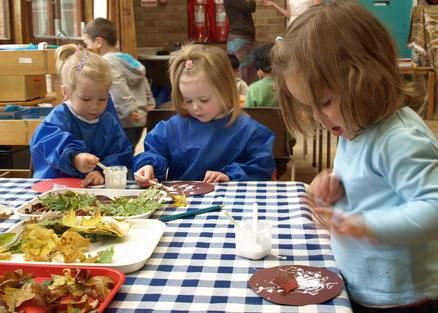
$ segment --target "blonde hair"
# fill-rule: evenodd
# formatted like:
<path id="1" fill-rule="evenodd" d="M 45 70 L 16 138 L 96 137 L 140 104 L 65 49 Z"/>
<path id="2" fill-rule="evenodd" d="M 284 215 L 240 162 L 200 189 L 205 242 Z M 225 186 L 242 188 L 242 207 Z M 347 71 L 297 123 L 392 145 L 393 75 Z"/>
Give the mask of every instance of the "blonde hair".
<path id="1" fill-rule="evenodd" d="M 74 44 L 66 44 L 56 49 L 56 66 L 57 72 L 62 84 L 66 86 L 71 90 L 75 90 L 79 80 L 83 78 L 87 78 L 91 80 L 106 83 L 110 86 L 112 81 L 111 70 L 108 62 L 99 55 Z"/>
<path id="2" fill-rule="evenodd" d="M 396 48 L 393 39 L 379 20 L 355 1 L 346 1 L 338 0 L 335 2 L 314 6 L 299 16 L 291 25 L 284 38 L 276 43 L 273 50 L 273 71 L 278 85 L 280 106 L 288 129 L 306 132 L 305 120 L 313 120 L 312 111 L 321 113 L 321 99 L 323 91 L 328 89 L 340 97 L 339 108 L 346 126 L 359 131 L 392 115 L 399 109 L 403 96 L 401 77 L 398 69 Z M 309 95 L 310 107 L 296 101 L 285 85 L 288 75 L 295 75 L 309 89 L 305 91 Z"/>
<path id="3" fill-rule="evenodd" d="M 169 70 L 172 89 L 171 97 L 174 105 L 179 114 L 186 116 L 190 115 L 183 107 L 184 101 L 183 97 L 179 89 L 179 85 L 182 75 L 197 75 L 202 74 L 215 93 L 223 107 L 224 113 L 233 112 L 227 126 L 232 125 L 237 118 L 242 112 L 240 107 L 239 98 L 232 67 L 227 54 L 223 49 L 214 46 L 210 46 L 195 44 L 190 44 L 184 46 L 171 57 Z"/>

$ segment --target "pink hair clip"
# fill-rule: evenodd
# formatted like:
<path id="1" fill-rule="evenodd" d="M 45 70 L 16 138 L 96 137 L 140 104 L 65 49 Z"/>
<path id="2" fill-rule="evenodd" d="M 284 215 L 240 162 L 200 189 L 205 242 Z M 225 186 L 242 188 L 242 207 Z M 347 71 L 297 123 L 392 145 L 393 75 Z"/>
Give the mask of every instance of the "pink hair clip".
<path id="1" fill-rule="evenodd" d="M 192 69 L 193 65 L 193 61 L 189 59 L 185 61 L 185 69 Z"/>
<path id="2" fill-rule="evenodd" d="M 81 72 L 84 67 L 88 62 L 88 53 L 85 51 L 83 56 L 80 61 L 76 66 L 76 70 L 77 72 Z"/>

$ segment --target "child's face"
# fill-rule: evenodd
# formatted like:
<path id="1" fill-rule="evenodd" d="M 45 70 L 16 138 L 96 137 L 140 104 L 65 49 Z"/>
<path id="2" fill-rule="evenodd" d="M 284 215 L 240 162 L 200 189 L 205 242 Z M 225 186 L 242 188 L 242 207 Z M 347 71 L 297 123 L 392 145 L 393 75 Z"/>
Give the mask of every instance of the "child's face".
<path id="1" fill-rule="evenodd" d="M 335 136 L 341 136 L 349 140 L 354 138 L 357 133 L 352 130 L 347 128 L 341 114 L 339 107 L 339 97 L 331 91 L 327 89 L 323 91 L 321 99 L 316 99 L 319 103 L 321 114 L 310 104 L 310 98 L 307 93 L 307 89 L 303 82 L 298 79 L 299 75 L 289 75 L 286 79 L 286 85 L 290 93 L 301 103 L 307 105 L 312 106 L 313 115 L 315 120 L 321 123 L 322 126 L 326 128 Z"/>
<path id="2" fill-rule="evenodd" d="M 87 120 L 94 120 L 101 116 L 101 114 L 105 111 L 107 104 L 109 89 L 108 83 L 102 82 L 98 82 L 87 79 L 82 79 L 77 85 L 75 90 L 71 91 L 67 87 L 63 86 L 63 93 L 66 98 L 70 99 L 74 112 Z"/>
<path id="3" fill-rule="evenodd" d="M 179 88 L 184 100 L 183 108 L 188 111 L 191 116 L 202 122 L 209 122 L 218 116 L 224 113 L 220 100 L 214 91 L 207 82 L 203 75 L 188 75 L 182 74 L 179 83 Z"/>

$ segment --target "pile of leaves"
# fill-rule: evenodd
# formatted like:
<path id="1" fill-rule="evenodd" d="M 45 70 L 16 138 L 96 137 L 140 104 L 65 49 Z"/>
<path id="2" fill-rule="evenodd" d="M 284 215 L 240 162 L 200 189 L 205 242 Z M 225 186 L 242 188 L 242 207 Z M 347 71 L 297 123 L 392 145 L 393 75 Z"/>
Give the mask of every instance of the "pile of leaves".
<path id="1" fill-rule="evenodd" d="M 79 269 L 63 269 L 63 275 L 58 275 L 52 274 L 50 280 L 40 283 L 36 282 L 33 275 L 25 272 L 20 268 L 12 272 L 6 272 L 0 278 L 0 312 L 25 312 L 27 308 L 39 308 L 39 311 L 64 313 L 62 312 L 73 312 L 77 313 L 88 312 L 97 312 L 98 308 L 114 287 L 115 283 L 110 277 L 104 276 L 91 276 L 90 271 Z"/>
<path id="2" fill-rule="evenodd" d="M 78 193 L 73 191 L 57 192 L 49 193 L 43 197 L 40 197 L 38 202 L 25 209 L 26 214 L 36 214 L 52 211 L 62 212 L 73 211 L 79 216 L 89 215 L 93 215 L 98 211 L 105 216 L 133 216 L 143 214 L 160 208 L 164 205 L 162 199 L 168 195 L 161 190 L 162 189 L 150 187 L 135 197 L 119 197 L 113 198 L 85 193 Z"/>
<path id="3" fill-rule="evenodd" d="M 72 263 L 110 263 L 114 253 L 113 247 L 102 250 L 93 255 L 88 253 L 92 241 L 97 241 L 124 237 L 129 231 L 131 224 L 123 220 L 109 219 L 105 219 L 97 212 L 93 217 L 76 217 L 74 211 L 70 211 L 60 217 L 54 216 L 53 217 L 47 216 L 40 220 L 32 219 L 24 223 L 21 231 L 17 233 L 8 233 L 0 234 L 0 259 L 7 260 L 11 259 L 13 253 L 23 253 L 25 261 L 51 262 Z"/>

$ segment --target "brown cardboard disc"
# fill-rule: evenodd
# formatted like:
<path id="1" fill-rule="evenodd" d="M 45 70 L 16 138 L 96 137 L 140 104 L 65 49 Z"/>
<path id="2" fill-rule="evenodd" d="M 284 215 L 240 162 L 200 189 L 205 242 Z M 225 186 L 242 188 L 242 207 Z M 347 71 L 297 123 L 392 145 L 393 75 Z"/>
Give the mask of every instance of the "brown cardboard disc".
<path id="1" fill-rule="evenodd" d="M 253 274 L 249 281 L 249 285 L 254 292 L 269 301 L 278 304 L 298 306 L 321 303 L 331 299 L 339 295 L 344 288 L 343 280 L 335 273 L 326 269 L 316 267 L 297 265 L 284 265 L 275 267 L 259 269 Z M 281 271 L 285 271 L 296 279 L 298 287 L 289 293 L 285 293 L 282 289 L 273 282 Z"/>
<path id="2" fill-rule="evenodd" d="M 208 193 L 214 191 L 215 187 L 211 184 L 202 182 L 186 181 L 180 181 L 178 182 L 168 182 L 164 184 L 167 186 L 171 187 L 176 190 L 175 191 L 175 192 L 184 194 L 186 196 L 191 196 L 207 194 Z"/>

